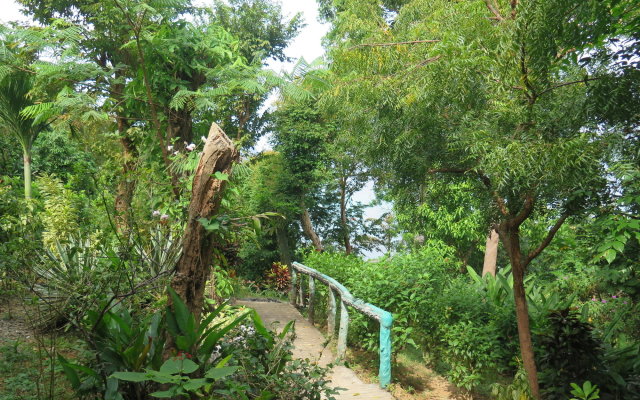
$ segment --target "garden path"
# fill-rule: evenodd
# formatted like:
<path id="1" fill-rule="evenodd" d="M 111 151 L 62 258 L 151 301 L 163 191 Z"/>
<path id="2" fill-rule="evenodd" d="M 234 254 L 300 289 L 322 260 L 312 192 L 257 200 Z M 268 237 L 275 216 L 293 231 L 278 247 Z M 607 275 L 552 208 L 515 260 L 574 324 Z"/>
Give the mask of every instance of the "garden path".
<path id="1" fill-rule="evenodd" d="M 293 355 L 298 358 L 316 361 L 323 367 L 333 361 L 335 356 L 326 345 L 326 340 L 319 330 L 313 326 L 291 305 L 287 303 L 259 301 L 255 300 L 239 300 L 235 303 L 255 309 L 263 320 L 265 325 L 277 331 L 290 321 L 295 319 L 295 334 Z M 345 388 L 339 395 L 335 396 L 337 400 L 355 399 L 370 400 L 394 400 L 393 396 L 376 384 L 367 384 L 357 377 L 354 371 L 344 366 L 333 366 L 330 376 L 331 386 Z"/>

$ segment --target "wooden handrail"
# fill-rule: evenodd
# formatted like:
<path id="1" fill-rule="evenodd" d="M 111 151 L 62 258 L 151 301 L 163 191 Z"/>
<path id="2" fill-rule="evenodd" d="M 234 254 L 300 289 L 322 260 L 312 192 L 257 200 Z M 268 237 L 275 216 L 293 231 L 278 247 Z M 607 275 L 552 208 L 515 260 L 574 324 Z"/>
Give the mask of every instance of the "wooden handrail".
<path id="1" fill-rule="evenodd" d="M 347 305 L 355 309 L 361 313 L 379 322 L 380 326 L 379 365 L 379 381 L 382 388 L 386 387 L 391 382 L 391 331 L 393 320 L 392 314 L 380 308 L 356 298 L 344 286 L 334 279 L 314 269 L 296 262 L 291 265 L 291 278 L 290 303 L 296 307 L 298 298 L 297 287 L 298 272 L 309 276 L 309 293 L 308 318 L 310 322 L 314 323 L 315 306 L 314 302 L 315 292 L 315 279 L 327 285 L 329 289 L 328 314 L 328 332 L 330 336 L 334 336 L 335 332 L 336 307 L 335 292 L 340 296 L 340 321 L 337 348 L 337 360 L 341 360 L 345 357 L 349 319 Z M 300 305 L 304 307 L 304 288 L 300 285 Z"/>

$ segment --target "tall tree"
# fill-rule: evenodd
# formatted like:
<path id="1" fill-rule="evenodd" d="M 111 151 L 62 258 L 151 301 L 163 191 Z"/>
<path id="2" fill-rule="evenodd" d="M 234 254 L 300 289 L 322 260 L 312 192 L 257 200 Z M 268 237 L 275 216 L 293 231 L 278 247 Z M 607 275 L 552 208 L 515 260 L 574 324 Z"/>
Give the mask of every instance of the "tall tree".
<path id="1" fill-rule="evenodd" d="M 361 143 L 369 144 L 371 159 L 384 167 L 387 181 L 391 186 L 412 184 L 416 191 L 431 179 L 445 180 L 452 176 L 469 183 L 469 188 L 482 198 L 482 209 L 499 234 L 512 267 L 519 341 L 524 365 L 534 397 L 540 398 L 524 285 L 524 276 L 528 266 L 544 250 L 567 219 L 598 202 L 606 184 L 603 177 L 604 157 L 608 136 L 594 120 L 598 102 L 593 93 L 596 81 L 606 79 L 620 84 L 620 80 L 604 63 L 585 67 L 579 56 L 598 48 L 606 48 L 603 38 L 613 30 L 611 8 L 599 1 L 527 1 L 497 2 L 492 0 L 463 2 L 414 0 L 400 1 L 348 1 L 326 2 L 327 17 L 333 19 L 334 28 L 329 36 L 332 41 L 332 69 L 339 78 L 331 99 L 345 116 L 351 116 L 354 132 L 364 132 Z M 536 243 L 522 236 L 523 226 L 539 224 L 546 228 L 546 235 Z"/>
<path id="2" fill-rule="evenodd" d="M 322 171 L 325 164 L 326 154 L 326 142 L 328 135 L 327 128 L 322 124 L 320 112 L 313 107 L 310 100 L 306 100 L 280 105 L 276 114 L 275 131 L 276 149 L 282 153 L 288 174 L 292 178 L 289 183 L 288 192 L 298 199 L 299 214 L 302 230 L 318 252 L 324 249 L 322 241 L 314 228 L 310 214 L 308 201 L 312 193 L 318 189 L 321 182 L 325 177 Z"/>

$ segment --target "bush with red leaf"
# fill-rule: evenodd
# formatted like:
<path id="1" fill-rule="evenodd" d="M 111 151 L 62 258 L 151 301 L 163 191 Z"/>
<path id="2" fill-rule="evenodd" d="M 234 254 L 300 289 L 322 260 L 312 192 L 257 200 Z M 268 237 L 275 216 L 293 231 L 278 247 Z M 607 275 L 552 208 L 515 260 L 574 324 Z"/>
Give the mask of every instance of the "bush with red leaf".
<path id="1" fill-rule="evenodd" d="M 289 287 L 291 279 L 289 270 L 288 266 L 283 264 L 279 262 L 272 263 L 272 265 L 270 270 L 266 272 L 265 282 L 267 286 L 281 292 L 286 292 Z"/>

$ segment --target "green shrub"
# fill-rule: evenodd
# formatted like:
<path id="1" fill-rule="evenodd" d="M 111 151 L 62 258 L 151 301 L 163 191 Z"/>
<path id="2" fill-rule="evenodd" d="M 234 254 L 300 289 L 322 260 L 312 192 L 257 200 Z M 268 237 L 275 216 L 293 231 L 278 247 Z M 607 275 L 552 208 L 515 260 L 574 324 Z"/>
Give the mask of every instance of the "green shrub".
<path id="1" fill-rule="evenodd" d="M 42 219 L 44 227 L 43 240 L 46 247 L 51 249 L 55 248 L 54 242 L 66 242 L 70 236 L 79 234 L 80 224 L 79 216 L 81 205 L 80 196 L 64 186 L 58 178 L 48 176 L 44 176 L 38 180 L 38 187 L 42 194 L 44 199 L 44 211 L 42 214 Z"/>
<path id="2" fill-rule="evenodd" d="M 224 304 L 205 316 L 202 321 L 197 321 L 177 295 L 169 289 L 174 307 L 148 315 L 133 312 L 121 306 L 110 308 L 107 303 L 103 308 L 89 312 L 84 322 L 86 343 L 95 356 L 85 364 L 77 364 L 59 356 L 59 362 L 78 396 L 92 398 L 100 396 L 106 400 L 146 399 L 150 397 L 193 398 L 211 398 L 224 399 L 255 398 L 293 400 L 301 398 L 317 400 L 323 398 L 332 399 L 336 391 L 330 388 L 326 376 L 328 369 L 316 366 L 307 361 L 293 360 L 289 332 L 292 328 L 292 322 L 278 335 L 266 329 L 255 311 L 228 307 Z M 165 355 L 168 351 L 165 340 L 169 336 L 178 351 L 165 360 Z"/>
<path id="3" fill-rule="evenodd" d="M 542 392 L 546 398 L 551 399 L 565 400 L 573 382 L 593 381 L 600 382 L 602 378 L 601 370 L 603 366 L 603 350 L 602 343 L 594 337 L 591 326 L 587 323 L 580 321 L 575 312 L 569 309 L 564 309 L 549 313 L 548 325 L 545 330 L 536 332 L 535 340 L 538 352 L 539 376 Z"/>
<path id="4" fill-rule="evenodd" d="M 312 252 L 305 257 L 304 264 L 318 270 L 332 277 L 347 287 L 354 296 L 391 312 L 395 316 L 392 332 L 392 347 L 395 355 L 407 345 L 415 345 L 416 327 L 421 326 L 423 319 L 430 313 L 435 300 L 448 280 L 449 276 L 460 270 L 453 255 L 453 249 L 441 244 L 436 244 L 432 247 L 426 246 L 413 253 L 375 262 L 365 262 L 354 256 L 326 252 L 322 253 Z M 353 313 L 353 321 L 350 328 L 350 341 L 368 350 L 377 351 L 379 342 L 377 337 L 379 328 L 376 323 L 358 313 Z M 325 307 L 316 307 L 320 310 Z M 319 291 L 320 296 L 324 291 Z"/>

